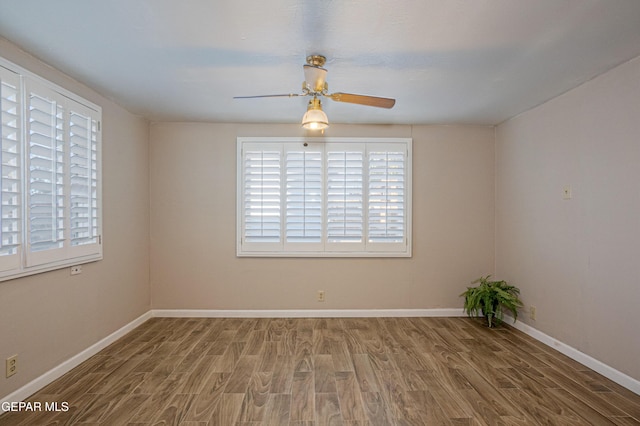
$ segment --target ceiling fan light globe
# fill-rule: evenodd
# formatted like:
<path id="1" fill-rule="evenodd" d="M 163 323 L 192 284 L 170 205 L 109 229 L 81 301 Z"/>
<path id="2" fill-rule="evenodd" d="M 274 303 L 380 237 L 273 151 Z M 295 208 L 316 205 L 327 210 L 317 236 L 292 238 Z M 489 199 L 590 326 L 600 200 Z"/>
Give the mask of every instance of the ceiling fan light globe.
<path id="1" fill-rule="evenodd" d="M 309 130 L 321 130 L 326 128 L 329 126 L 328 119 L 327 115 L 320 109 L 309 109 L 304 115 L 302 121 L 302 127 Z"/>

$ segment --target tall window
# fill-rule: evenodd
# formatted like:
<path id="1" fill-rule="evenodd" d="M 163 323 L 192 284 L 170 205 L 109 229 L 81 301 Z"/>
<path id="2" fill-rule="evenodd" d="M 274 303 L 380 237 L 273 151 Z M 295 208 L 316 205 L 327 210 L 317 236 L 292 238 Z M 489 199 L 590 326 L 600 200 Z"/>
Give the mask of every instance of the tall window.
<path id="1" fill-rule="evenodd" d="M 2 149 L 0 155 L 2 207 L 0 217 L 0 279 L 7 279 L 80 263 L 102 259 L 100 176 L 100 108 L 10 63 L 0 60 L 0 104 Z"/>
<path id="2" fill-rule="evenodd" d="M 238 256 L 316 256 L 320 257 L 361 256 L 411 256 L 411 139 L 324 138 L 320 143 L 311 138 L 238 138 L 238 231 L 237 252 Z"/>

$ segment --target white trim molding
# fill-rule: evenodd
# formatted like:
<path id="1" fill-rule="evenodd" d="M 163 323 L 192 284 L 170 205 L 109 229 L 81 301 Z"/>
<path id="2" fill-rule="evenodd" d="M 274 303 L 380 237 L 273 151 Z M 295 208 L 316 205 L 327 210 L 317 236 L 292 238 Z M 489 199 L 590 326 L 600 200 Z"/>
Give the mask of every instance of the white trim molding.
<path id="1" fill-rule="evenodd" d="M 520 331 L 561 353 L 593 370 L 622 386 L 639 395 L 640 395 L 640 381 L 635 379 L 588 355 L 522 322 L 517 322 L 513 323 L 513 318 L 505 315 L 505 322 Z"/>
<path id="2" fill-rule="evenodd" d="M 62 376 L 125 335 L 139 326 L 152 317 L 152 311 L 149 311 L 99 341 L 33 380 L 12 393 L 0 399 L 0 415 L 4 412 L 2 408 L 6 402 L 17 402 L 22 401 Z"/>
<path id="3" fill-rule="evenodd" d="M 336 310 L 218 310 L 197 310 L 187 309 L 181 310 L 161 309 L 152 311 L 153 317 L 192 317 L 215 318 L 324 318 L 331 317 L 336 318 L 359 317 L 452 317 L 466 316 L 461 309 L 455 308 L 445 308 L 443 309 L 371 309 L 367 310 L 363 309 L 345 310 L 340 309 Z"/>

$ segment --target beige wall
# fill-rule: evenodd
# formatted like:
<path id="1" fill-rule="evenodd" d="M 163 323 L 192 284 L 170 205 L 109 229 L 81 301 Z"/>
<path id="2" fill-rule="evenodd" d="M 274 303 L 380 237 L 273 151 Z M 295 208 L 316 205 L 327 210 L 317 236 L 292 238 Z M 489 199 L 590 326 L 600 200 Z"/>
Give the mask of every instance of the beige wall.
<path id="1" fill-rule="evenodd" d="M 0 55 L 13 62 L 103 107 L 103 148 L 104 260 L 84 265 L 82 274 L 71 277 L 68 268 L 0 283 L 0 360 L 18 353 L 19 372 L 7 380 L 0 374 L 0 397 L 6 396 L 150 310 L 149 268 L 148 121 L 132 115 L 117 105 L 26 54 L 0 37 Z"/>
<path id="2" fill-rule="evenodd" d="M 413 257 L 409 259 L 312 259 L 236 258 L 236 136 L 299 136 L 301 132 L 299 125 L 260 125 L 181 123 L 152 123 L 150 133 L 151 205 L 151 278 L 154 309 L 349 309 L 458 308 L 462 303 L 459 294 L 472 279 L 493 272 L 494 260 L 494 131 L 492 127 L 438 126 L 376 126 L 332 125 L 325 136 L 413 137 Z M 314 300 L 318 289 L 326 290 L 326 302 L 320 303 Z"/>
<path id="3" fill-rule="evenodd" d="M 559 97 L 498 126 L 497 133 L 496 274 L 520 286 L 525 304 L 537 306 L 537 321 L 532 321 L 524 314 L 521 319 L 539 330 L 640 381 L 640 332 L 638 328 L 638 311 L 640 304 L 640 120 L 640 58 L 622 65 Z M 563 200 L 563 187 L 569 183 L 572 188 L 572 200 Z"/>

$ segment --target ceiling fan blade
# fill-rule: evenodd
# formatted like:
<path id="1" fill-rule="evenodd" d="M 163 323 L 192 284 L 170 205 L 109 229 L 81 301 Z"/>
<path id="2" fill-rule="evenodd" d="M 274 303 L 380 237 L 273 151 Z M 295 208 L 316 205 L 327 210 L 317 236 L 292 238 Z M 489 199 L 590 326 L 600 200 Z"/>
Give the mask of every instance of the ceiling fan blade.
<path id="1" fill-rule="evenodd" d="M 325 95 L 335 101 L 342 102 L 358 104 L 377 107 L 386 108 L 392 108 L 395 104 L 395 99 L 378 97 L 338 92 L 333 94 Z"/>
<path id="2" fill-rule="evenodd" d="M 290 94 L 281 94 L 265 95 L 245 96 L 236 96 L 232 98 L 234 99 L 243 99 L 260 98 L 281 97 L 288 97 L 305 96 L 305 94 L 297 94 L 294 93 Z"/>

